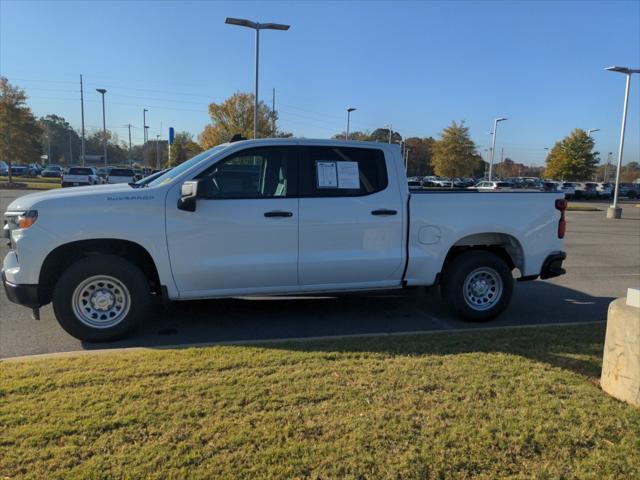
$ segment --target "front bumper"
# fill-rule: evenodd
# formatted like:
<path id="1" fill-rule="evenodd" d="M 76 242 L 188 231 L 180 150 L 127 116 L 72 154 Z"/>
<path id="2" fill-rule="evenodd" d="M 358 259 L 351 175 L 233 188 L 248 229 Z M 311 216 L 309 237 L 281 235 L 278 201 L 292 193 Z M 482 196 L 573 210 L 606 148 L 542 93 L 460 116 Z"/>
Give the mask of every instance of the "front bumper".
<path id="1" fill-rule="evenodd" d="M 39 299 L 38 285 L 17 285 L 12 283 L 7 280 L 4 271 L 2 271 L 2 281 L 7 296 L 10 301 L 33 309 L 38 308 L 41 306 Z"/>
<path id="2" fill-rule="evenodd" d="M 559 252 L 554 254 L 549 255 L 544 262 L 541 270 L 540 277 L 542 279 L 547 279 L 556 277 L 565 274 L 566 272 L 564 268 L 562 268 L 563 261 L 566 259 L 566 252 Z"/>

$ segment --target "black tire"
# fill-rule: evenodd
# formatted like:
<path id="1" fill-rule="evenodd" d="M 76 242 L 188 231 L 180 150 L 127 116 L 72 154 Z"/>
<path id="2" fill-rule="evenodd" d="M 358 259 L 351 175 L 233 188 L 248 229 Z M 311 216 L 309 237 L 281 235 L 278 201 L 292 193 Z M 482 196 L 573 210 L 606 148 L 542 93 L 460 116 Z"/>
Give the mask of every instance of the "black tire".
<path id="1" fill-rule="evenodd" d="M 493 319 L 505 310 L 509 303 L 512 295 L 514 280 L 510 269 L 506 262 L 497 255 L 490 252 L 478 250 L 471 250 L 457 256 L 451 263 L 447 265 L 443 274 L 441 284 L 441 292 L 445 301 L 458 317 L 464 320 L 476 322 L 483 322 Z M 465 285 L 468 276 L 474 272 L 481 275 L 483 270 L 487 271 L 489 280 L 485 296 L 499 295 L 498 299 L 492 298 L 488 299 L 488 304 L 481 306 L 472 307 L 467 299 L 472 293 L 465 293 Z M 495 275 L 495 281 L 490 277 Z M 500 284 L 501 288 L 497 288 Z"/>
<path id="2" fill-rule="evenodd" d="M 110 255 L 96 255 L 84 258 L 75 263 L 63 272 L 54 288 L 52 302 L 55 315 L 62 328 L 69 334 L 82 341 L 95 342 L 114 341 L 122 338 L 132 331 L 148 314 L 151 304 L 149 281 L 138 267 L 121 257 Z M 103 328 L 94 327 L 82 321 L 74 311 L 74 291 L 91 277 L 106 276 L 113 278 L 122 285 L 127 292 L 122 294 L 127 300 L 128 310 L 121 320 L 114 325 Z"/>

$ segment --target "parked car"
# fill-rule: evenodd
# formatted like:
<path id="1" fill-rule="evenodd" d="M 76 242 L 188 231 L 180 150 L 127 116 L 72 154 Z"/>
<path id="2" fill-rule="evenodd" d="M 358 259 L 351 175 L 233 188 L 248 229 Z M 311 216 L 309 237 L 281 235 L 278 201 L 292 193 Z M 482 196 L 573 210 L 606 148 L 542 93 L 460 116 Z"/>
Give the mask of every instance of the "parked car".
<path id="1" fill-rule="evenodd" d="M 61 180 L 61 186 L 63 187 L 83 186 L 94 185 L 101 183 L 96 171 L 94 167 L 70 167 L 67 172 L 62 175 Z"/>
<path id="2" fill-rule="evenodd" d="M 97 174 L 101 181 L 101 183 L 107 183 L 107 177 L 111 169 L 111 167 L 103 167 L 98 169 L 97 170 Z"/>
<path id="3" fill-rule="evenodd" d="M 491 191 L 512 190 L 512 184 L 508 182 L 498 181 L 483 181 L 470 188 L 474 188 L 480 191 Z"/>
<path id="4" fill-rule="evenodd" d="M 619 195 L 633 199 L 640 197 L 640 184 L 634 183 L 620 183 L 618 189 Z"/>
<path id="5" fill-rule="evenodd" d="M 11 168 L 11 174 L 14 176 L 23 176 L 28 175 L 28 166 L 22 165 L 11 165 L 10 170 Z"/>
<path id="6" fill-rule="evenodd" d="M 3 161 L 0 161 L 0 176 L 8 176 L 9 168 L 8 169 L 8 164 Z"/>
<path id="7" fill-rule="evenodd" d="M 612 184 L 600 182 L 595 184 L 596 186 L 596 193 L 598 198 L 603 198 L 607 199 L 612 197 L 613 188 Z"/>
<path id="8" fill-rule="evenodd" d="M 565 196 L 566 199 L 570 199 L 574 198 L 575 194 L 575 188 L 573 183 L 569 182 L 562 182 L 549 180 L 541 183 L 541 190 L 547 192 L 562 192 Z"/>
<path id="9" fill-rule="evenodd" d="M 421 189 L 422 187 L 422 183 L 421 181 L 416 179 L 412 180 L 411 179 L 407 181 L 409 189 L 413 190 L 416 189 Z"/>
<path id="10" fill-rule="evenodd" d="M 110 170 L 106 178 L 106 183 L 112 184 L 123 183 L 132 183 L 136 181 L 134 173 L 132 169 L 122 168 L 117 168 L 113 167 Z"/>
<path id="11" fill-rule="evenodd" d="M 54 165 L 50 164 L 44 168 L 40 174 L 41 177 L 46 178 L 50 177 L 51 178 L 59 178 L 63 175 L 63 171 L 62 167 L 58 165 Z"/>
<path id="12" fill-rule="evenodd" d="M 4 260 L 2 276 L 9 300 L 36 309 L 52 301 L 54 314 L 67 333 L 86 341 L 106 341 L 123 337 L 149 315 L 152 299 L 183 300 L 253 295 L 316 294 L 432 285 L 439 281 L 444 300 L 458 316 L 473 321 L 486 321 L 500 314 L 509 304 L 514 286 L 513 270 L 518 268 L 523 281 L 562 275 L 566 199 L 558 193 L 485 193 L 436 190 L 409 191 L 401 150 L 394 144 L 304 139 L 267 139 L 232 142 L 214 147 L 177 166 L 146 185 L 122 184 L 76 190 L 73 195 L 57 190 L 23 196 L 8 205 L 6 217 L 10 249 Z"/>
<path id="13" fill-rule="evenodd" d="M 584 199 L 588 200 L 597 198 L 596 184 L 591 182 L 574 182 L 575 194 L 575 199 Z"/>

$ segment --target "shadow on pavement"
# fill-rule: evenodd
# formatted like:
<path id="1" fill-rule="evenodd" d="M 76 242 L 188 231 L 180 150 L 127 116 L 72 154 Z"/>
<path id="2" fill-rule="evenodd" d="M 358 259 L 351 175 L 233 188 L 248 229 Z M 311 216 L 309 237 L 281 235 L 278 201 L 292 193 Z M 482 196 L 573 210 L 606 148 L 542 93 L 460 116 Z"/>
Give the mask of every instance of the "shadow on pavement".
<path id="1" fill-rule="evenodd" d="M 536 281 L 517 284 L 511 305 L 503 315 L 488 323 L 468 323 L 454 317 L 440 299 L 438 290 L 418 288 L 409 290 L 341 296 L 301 297 L 241 298 L 200 301 L 176 302 L 165 312 L 157 305 L 155 314 L 127 339 L 109 343 L 82 343 L 84 349 L 97 349 L 142 346 L 148 347 L 213 342 L 236 342 L 277 339 L 423 331 L 437 331 L 466 328 L 481 329 L 489 327 L 605 321 L 608 304 L 614 299 L 610 297 L 595 297 L 548 282 Z"/>

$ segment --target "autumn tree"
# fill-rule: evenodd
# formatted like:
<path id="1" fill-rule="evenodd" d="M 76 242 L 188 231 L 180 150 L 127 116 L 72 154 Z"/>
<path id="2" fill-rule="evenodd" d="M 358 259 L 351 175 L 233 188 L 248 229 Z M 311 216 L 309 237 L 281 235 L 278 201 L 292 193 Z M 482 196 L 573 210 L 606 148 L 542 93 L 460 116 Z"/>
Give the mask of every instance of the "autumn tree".
<path id="1" fill-rule="evenodd" d="M 596 170 L 597 165 L 599 161 L 598 152 L 593 152 L 594 144 L 594 140 L 588 136 L 587 132 L 579 128 L 574 130 L 562 140 L 556 143 L 547 156 L 545 174 L 546 178 L 552 178 L 568 180 L 584 180 L 591 179 Z"/>
<path id="2" fill-rule="evenodd" d="M 450 178 L 461 177 L 468 177 L 476 175 L 483 170 L 483 163 L 481 157 L 476 151 L 476 147 L 469 134 L 469 128 L 465 126 L 463 121 L 459 124 L 454 121 L 448 127 L 443 130 L 439 140 L 435 141 L 433 148 L 433 166 L 436 175 Z"/>
<path id="3" fill-rule="evenodd" d="M 423 176 L 431 174 L 433 170 L 432 165 L 433 148 L 435 141 L 432 137 L 425 138 L 411 137 L 404 140 L 405 148 L 408 149 L 407 158 L 407 174 L 410 176 Z"/>
<path id="4" fill-rule="evenodd" d="M 235 135 L 239 134 L 246 138 L 253 138 L 254 124 L 254 95 L 252 94 L 238 92 L 221 103 L 210 103 L 209 108 L 209 114 L 211 118 L 211 124 L 206 125 L 203 131 L 199 136 L 200 145 L 205 149 L 227 142 Z M 258 107 L 258 138 L 278 136 L 279 131 L 272 132 L 272 122 L 277 119 L 277 112 L 273 112 L 264 102 L 260 101 Z"/>
<path id="5" fill-rule="evenodd" d="M 26 104 L 26 95 L 24 91 L 11 85 L 6 77 L 0 77 L 0 131 L 0 159 L 4 159 L 9 167 L 9 183 L 12 183 L 11 168 L 12 162 L 23 163 L 38 162 L 40 154 L 40 146 L 38 142 L 40 131 L 35 118 L 30 109 Z"/>
<path id="6" fill-rule="evenodd" d="M 175 166 L 191 158 L 201 152 L 202 152 L 202 147 L 193 140 L 193 135 L 187 132 L 180 132 L 175 135 L 174 142 L 171 146 L 169 161 L 171 166 Z"/>

